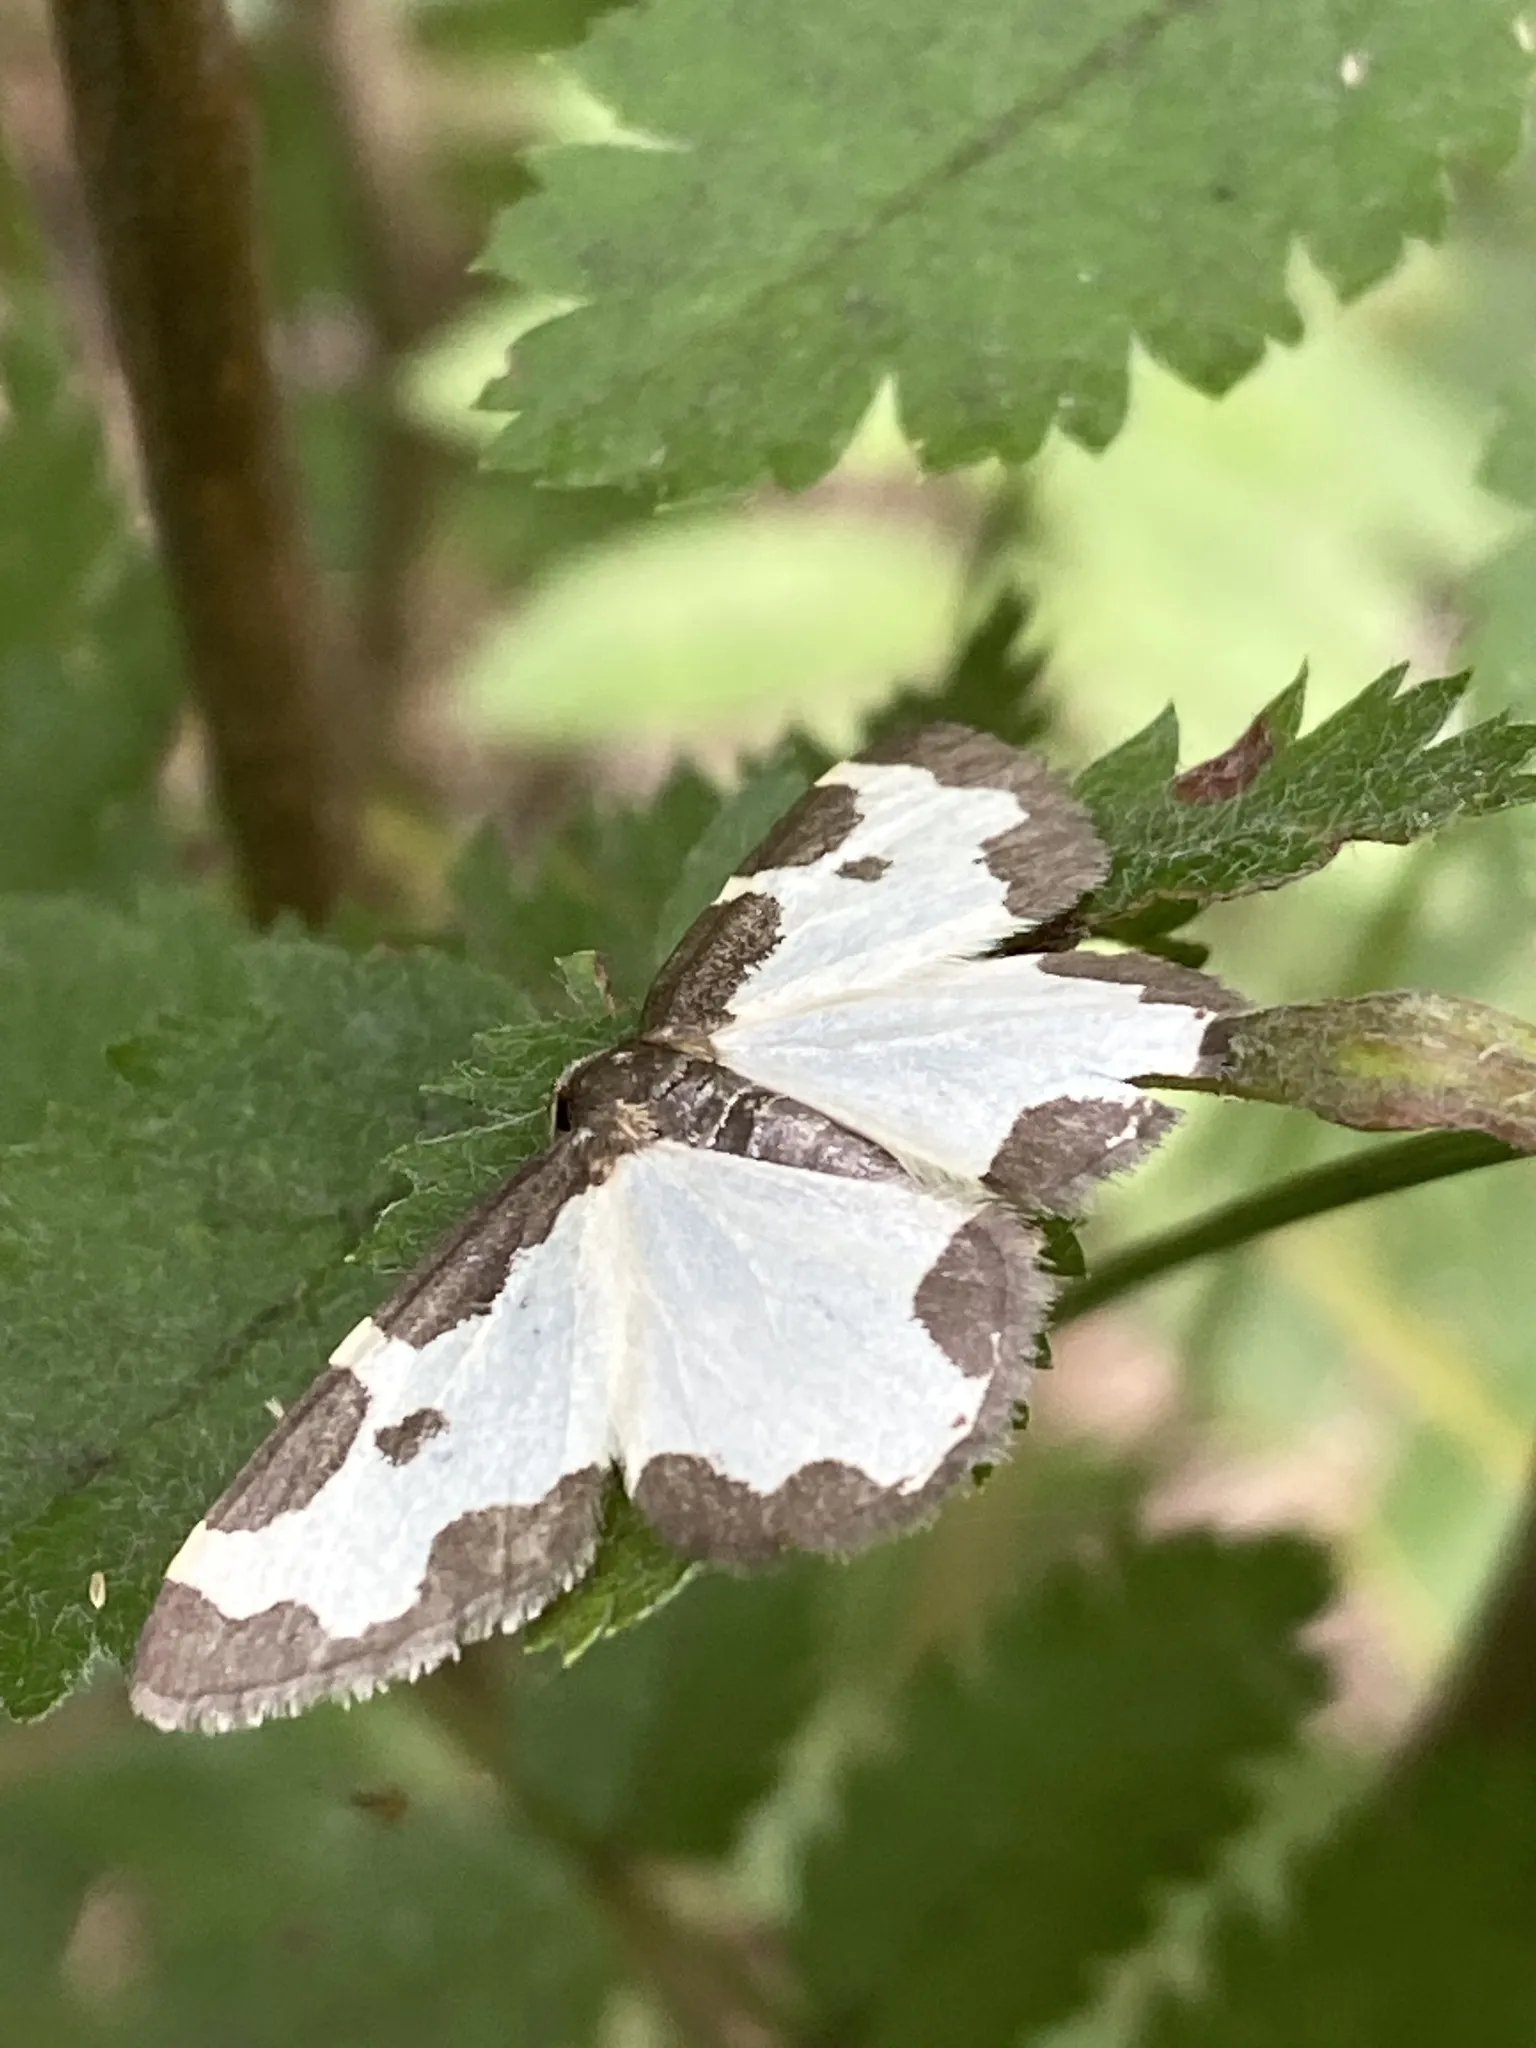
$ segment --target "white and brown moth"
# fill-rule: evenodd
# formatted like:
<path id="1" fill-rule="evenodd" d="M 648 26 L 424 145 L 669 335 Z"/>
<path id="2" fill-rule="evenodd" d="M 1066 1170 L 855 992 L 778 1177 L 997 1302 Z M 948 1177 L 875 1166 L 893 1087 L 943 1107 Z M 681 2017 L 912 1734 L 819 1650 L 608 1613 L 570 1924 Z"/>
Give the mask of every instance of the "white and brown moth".
<path id="1" fill-rule="evenodd" d="M 1093 1181 L 1140 1158 L 1175 1119 L 1134 1077 L 1198 1073 L 1207 1023 L 1233 1000 L 1215 983 L 1150 956 L 1067 950 L 1073 906 L 1106 875 L 1107 857 L 1083 809 L 1035 758 L 963 728 L 939 724 L 833 768 L 792 808 L 684 937 L 652 987 L 635 1040 L 576 1066 L 558 1085 L 552 1142 L 477 1209 L 372 1318 L 356 1328 L 176 1555 L 139 1643 L 131 1696 L 139 1713 L 166 1728 L 225 1729 L 425 1672 L 467 1641 L 529 1621 L 588 1570 L 612 1470 L 664 1539 L 686 1554 L 742 1565 L 793 1549 L 846 1552 L 924 1521 L 972 1468 L 1005 1450 L 1052 1293 L 1033 1216 L 1075 1212 Z"/>

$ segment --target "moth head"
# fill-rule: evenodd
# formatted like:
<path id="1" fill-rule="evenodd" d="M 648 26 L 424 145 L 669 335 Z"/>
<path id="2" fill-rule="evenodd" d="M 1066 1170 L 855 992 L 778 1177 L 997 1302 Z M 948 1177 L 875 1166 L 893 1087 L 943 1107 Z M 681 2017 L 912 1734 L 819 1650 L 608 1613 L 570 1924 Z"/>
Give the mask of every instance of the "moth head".
<path id="1" fill-rule="evenodd" d="M 586 1130 L 599 1135 L 611 1121 L 616 1107 L 633 1094 L 635 1077 L 630 1072 L 635 1057 L 633 1048 L 627 1046 L 586 1056 L 568 1066 L 558 1079 L 551 1102 L 551 1130 L 556 1137 Z"/>
<path id="2" fill-rule="evenodd" d="M 606 1055 L 600 1053 L 587 1056 L 568 1065 L 557 1080 L 550 1105 L 550 1127 L 553 1135 L 565 1135 L 575 1129 L 577 1121 L 576 1104 L 578 1080 L 584 1071 Z"/>

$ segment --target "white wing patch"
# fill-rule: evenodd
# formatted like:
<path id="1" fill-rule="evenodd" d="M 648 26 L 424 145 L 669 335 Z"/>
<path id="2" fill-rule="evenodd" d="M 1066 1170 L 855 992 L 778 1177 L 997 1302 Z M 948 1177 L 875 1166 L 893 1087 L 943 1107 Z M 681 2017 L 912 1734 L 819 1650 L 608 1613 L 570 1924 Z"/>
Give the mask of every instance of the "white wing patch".
<path id="1" fill-rule="evenodd" d="M 801 1468 L 824 1459 L 850 1464 L 880 1487 L 908 1491 L 925 1482 L 974 1424 L 986 1383 L 961 1372 L 919 1321 L 913 1304 L 920 1286 L 970 1212 L 902 1181 L 853 1180 L 660 1142 L 622 1161 L 614 1176 L 623 1190 L 631 1288 L 628 1354 L 615 1397 L 615 1433 L 630 1484 L 663 1452 L 697 1457 L 758 1493 L 772 1493 Z"/>
<path id="2" fill-rule="evenodd" d="M 595 1546 L 602 1477 L 613 1457 L 606 1393 L 617 1332 L 603 1321 L 614 1299 L 588 1268 L 588 1243 L 607 1194 L 600 1186 L 565 1202 L 545 1240 L 517 1252 L 493 1306 L 417 1347 L 363 1323 L 341 1342 L 331 1368 L 175 1558 L 135 1662 L 134 1705 L 164 1726 L 226 1726 L 301 1707 L 324 1694 L 364 1694 L 391 1676 L 427 1668 L 467 1636 L 520 1624 L 581 1575 Z M 315 1491 L 302 1488 L 305 1464 L 324 1456 L 323 1419 L 331 1396 L 358 1420 L 344 1451 Z M 249 1508 L 263 1457 L 287 1455 L 298 1498 Z M 457 1527 L 468 1538 L 459 1554 L 434 1549 Z"/>
<path id="3" fill-rule="evenodd" d="M 739 1003 L 734 1021 L 713 1035 L 717 1058 L 749 1078 L 811 1105 L 902 1156 L 972 1180 L 986 1175 L 1023 1111 L 1064 1099 L 1123 1104 L 1129 1120 L 1146 1099 L 1128 1083 L 1135 1074 L 1189 1074 L 1198 1067 L 1202 1039 L 1214 1010 L 1176 1002 L 1147 1002 L 1138 984 L 1051 972 L 1036 955 L 945 962 L 902 984 L 863 989 L 845 1001 L 786 1012 Z"/>
<path id="4" fill-rule="evenodd" d="M 849 786 L 856 794 L 860 820 L 846 838 L 817 860 L 733 878 L 721 892 L 721 902 L 749 892 L 772 895 L 780 909 L 781 933 L 773 952 L 750 972 L 732 998 L 733 1012 L 777 1015 L 815 1008 L 909 977 L 937 959 L 978 953 L 1019 928 L 1020 920 L 1007 909 L 1007 884 L 987 868 L 979 854 L 986 842 L 1025 823 L 1027 814 L 1018 797 L 1002 788 L 945 786 L 922 766 L 849 761 L 828 772 L 817 787 Z"/>
<path id="5" fill-rule="evenodd" d="M 337 1349 L 369 1395 L 367 1415 L 343 1461 L 312 1501 L 257 1528 L 198 1527 L 171 1566 L 167 1576 L 202 1592 L 230 1619 L 244 1618 L 285 1600 L 307 1606 L 328 1636 L 349 1637 L 406 1611 L 417 1599 L 435 1537 L 461 1515 L 500 1506 L 534 1506 L 568 1474 L 610 1460 L 605 1381 L 612 1335 L 599 1328 L 606 1291 L 583 1284 L 584 1247 L 603 1189 L 567 1203 L 546 1242 L 518 1254 L 492 1312 L 459 1325 L 420 1348 L 385 1337 L 364 1349 L 353 1336 Z M 392 1461 L 377 1439 L 423 1411 L 442 1418 L 403 1465 Z"/>

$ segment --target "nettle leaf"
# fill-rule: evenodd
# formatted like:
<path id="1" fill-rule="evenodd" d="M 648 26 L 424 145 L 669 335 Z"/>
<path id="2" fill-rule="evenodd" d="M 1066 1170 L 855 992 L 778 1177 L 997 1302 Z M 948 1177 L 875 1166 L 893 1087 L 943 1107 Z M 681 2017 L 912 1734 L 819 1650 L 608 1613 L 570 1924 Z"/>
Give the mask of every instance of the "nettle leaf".
<path id="1" fill-rule="evenodd" d="M 1288 1537 L 1230 1544 L 1199 1534 L 1150 1544 L 1123 1533 L 1096 1563 L 1060 1566 L 992 1627 L 981 1671 L 967 1673 L 933 1660 L 920 1671 L 900 1708 L 892 1750 L 858 1767 L 844 1790 L 840 1822 L 810 1849 L 795 1939 L 809 1991 L 831 2037 L 857 2048 L 925 2048 L 942 2039 L 1000 2048 L 1065 2017 L 1084 1997 L 1095 1965 L 1146 1937 L 1160 1887 L 1204 1876 L 1254 1808 L 1239 1768 L 1285 1744 L 1321 1690 L 1320 1672 L 1295 1639 L 1327 1598 L 1327 1570 L 1318 1550 Z"/>
<path id="2" fill-rule="evenodd" d="M 409 1746 L 386 1767 L 407 1776 L 381 1789 L 362 1775 L 357 1725 L 328 1714 L 251 1732 L 237 1742 L 172 1741 L 144 1730 L 119 1735 L 75 1758 L 67 1774 L 14 1779 L 0 1789 L 0 1904 L 8 1934 L 0 1949 L 0 1994 L 12 2038 L 64 2048 L 204 2048 L 214 2040 L 261 2048 L 324 2040 L 394 2048 L 449 2037 L 457 2048 L 579 2048 L 593 2039 L 620 1970 L 602 1924 L 551 1850 L 508 1824 L 497 1804 L 412 1772 Z"/>
<path id="3" fill-rule="evenodd" d="M 150 925 L 128 937 L 112 912 L 60 904 L 57 929 L 33 906 L 0 905 L 0 973 L 29 992 L 26 1016 L 42 1038 L 85 984 L 73 948 L 131 956 L 154 997 L 133 1028 L 103 1003 L 110 1043 L 70 1019 L 50 1087 L 46 1051 L 33 1047 L 34 1092 L 58 1098 L 25 1141 L 0 1148 L 0 1319 L 8 1333 L 0 1403 L 0 1704 L 18 1716 L 41 1712 L 71 1687 L 95 1653 L 125 1658 L 175 1545 L 272 1424 L 267 1400 L 289 1401 L 319 1370 L 338 1336 L 378 1300 L 378 1274 L 347 1259 L 400 1179 L 385 1162 L 407 1136 L 446 1123 L 442 1099 L 422 1096 L 421 1076 L 445 1070 L 506 1007 L 507 993 L 491 975 L 436 954 L 355 956 L 305 939 L 243 937 L 232 924 L 191 937 L 173 914 L 157 960 Z M 86 1599 L 92 1572 L 104 1574 L 108 1599 L 99 1614 Z"/>
<path id="4" fill-rule="evenodd" d="M 1448 1752 L 1409 1781 L 1400 1775 L 1320 1849 L 1279 1922 L 1264 1926 L 1251 1914 L 1233 1915 L 1216 1939 L 1198 1995 L 1165 1994 L 1137 2033 L 1148 2048 L 1293 2048 L 1300 2042 L 1441 2043 L 1474 2039 L 1484 2048 L 1527 2048 L 1536 2006 L 1536 1944 L 1530 1939 L 1536 1874 L 1536 1767 L 1528 1750 L 1489 1748 L 1480 1753 Z"/>
<path id="5" fill-rule="evenodd" d="M 485 260 L 492 269 L 577 308 L 525 337 L 487 401 L 516 413 L 495 458 L 551 481 L 585 484 L 643 479 L 673 496 L 776 479 L 800 487 L 828 469 L 886 375 L 896 376 L 905 430 L 932 466 L 1029 457 L 1054 423 L 1091 447 L 1107 443 L 1122 422 L 1131 339 L 1204 390 L 1222 390 L 1257 362 L 1268 340 L 1300 335 L 1284 274 L 1298 238 L 1341 291 L 1355 293 L 1390 269 L 1409 235 L 1434 239 L 1444 228 L 1447 157 L 1495 167 L 1514 153 L 1530 66 L 1502 0 L 1426 9 L 1418 0 L 1294 1 L 1277 35 L 1273 9 L 1249 0 L 1197 7 L 1160 1 L 918 0 L 828 8 L 817 0 L 656 0 L 599 22 L 576 59 L 582 78 L 625 124 L 663 147 L 562 149 L 539 159 L 540 193 L 504 214 Z"/>
<path id="6" fill-rule="evenodd" d="M 1286 1005 L 1219 1019 L 1211 1028 L 1203 1048 L 1215 1065 L 1209 1079 L 1199 1084 L 1225 1094 L 1301 1107 L 1348 1127 L 1371 1130 L 1477 1130 L 1526 1152 L 1536 1150 L 1536 1027 L 1486 1005 L 1430 992 L 1402 989 L 1318 1004 Z"/>
<path id="7" fill-rule="evenodd" d="M 551 1650 L 566 1664 L 572 1664 L 601 1639 L 632 1627 L 669 1601 L 702 1567 L 680 1557 L 663 1542 L 616 1481 L 610 1484 L 597 1553 L 589 1573 L 523 1629 L 520 1640 L 527 1650 Z"/>
<path id="8" fill-rule="evenodd" d="M 551 1102 L 556 1083 L 568 1065 L 617 1043 L 637 1026 L 635 1013 L 615 1008 L 592 983 L 584 995 L 573 995 L 574 974 L 567 978 L 564 1009 L 547 1015 L 523 999 L 517 1018 L 474 1035 L 466 1057 L 444 1078 L 423 1083 L 423 1097 L 441 1104 L 440 1130 L 417 1137 L 390 1156 L 387 1167 L 410 1188 L 383 1216 L 359 1256 L 387 1288 L 501 1179 L 549 1142 Z M 591 956 L 576 956 L 559 967 L 590 966 Z"/>
<path id="9" fill-rule="evenodd" d="M 156 816 L 156 778 L 182 697 L 159 575 L 108 476 L 97 418 L 73 385 L 70 364 L 39 291 L 21 288 L 0 332 L 0 636 L 0 890 L 83 889 L 120 898 L 137 877 L 167 864 Z"/>
<path id="10" fill-rule="evenodd" d="M 142 916 L 126 917 L 83 898 L 14 896 L 0 903 L 0 1146 L 37 1136 L 50 1108 L 109 1108 L 123 1099 L 121 1085 L 144 1052 L 137 1037 L 162 1008 L 175 1006 L 187 990 L 222 989 L 239 929 L 225 912 L 193 895 L 169 892 L 145 897 Z"/>
<path id="11" fill-rule="evenodd" d="M 744 1579 L 713 1575 L 702 1578 L 640 1629 L 604 1642 L 592 1654 L 564 1670 L 543 1656 L 524 1665 L 516 1700 L 513 1746 L 519 1783 L 589 1840 L 630 1851 L 672 1856 L 719 1857 L 730 1849 L 743 1818 L 774 1784 L 785 1746 L 802 1723 L 818 1691 L 819 1593 L 828 1566 L 803 1559 L 786 1568 Z"/>
<path id="12" fill-rule="evenodd" d="M 1512 723 L 1504 713 L 1434 743 L 1466 692 L 1467 677 L 1448 677 L 1405 686 L 1405 669 L 1390 670 L 1312 732 L 1299 736 L 1304 704 L 1304 680 L 1282 692 L 1224 754 L 1180 773 L 1178 721 L 1172 709 L 1084 772 L 1076 786 L 1115 857 L 1110 877 L 1084 906 L 1090 928 L 1136 942 L 1179 926 L 1210 901 L 1275 888 L 1324 866 L 1347 842 L 1366 840 L 1405 844 L 1466 817 L 1485 815 L 1536 800 L 1536 775 L 1524 771 L 1536 743 L 1536 726 Z"/>

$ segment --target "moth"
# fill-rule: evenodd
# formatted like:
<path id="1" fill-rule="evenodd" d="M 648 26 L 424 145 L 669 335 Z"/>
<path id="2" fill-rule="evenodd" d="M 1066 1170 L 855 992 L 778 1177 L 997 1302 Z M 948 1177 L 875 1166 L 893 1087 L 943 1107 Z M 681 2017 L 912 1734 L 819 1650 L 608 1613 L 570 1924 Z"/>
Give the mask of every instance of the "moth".
<path id="1" fill-rule="evenodd" d="M 1084 809 L 1036 757 L 959 726 L 934 724 L 830 769 L 782 819 L 687 932 L 651 987 L 636 1038 L 570 1069 L 555 1092 L 551 1142 L 476 1209 L 338 1349 L 176 1555 L 138 1645 L 131 1700 L 163 1728 L 225 1729 L 424 1673 L 466 1642 L 528 1622 L 589 1569 L 612 1472 L 665 1541 L 686 1555 L 742 1567 L 793 1550 L 846 1553 L 924 1522 L 970 1472 L 1006 1452 L 1053 1295 L 1037 1218 L 1077 1212 L 1093 1183 L 1145 1155 L 1176 1118 L 1136 1078 L 1198 1074 L 1207 1024 L 1235 1000 L 1215 982 L 1150 955 L 1074 949 L 1074 906 L 1107 875 L 1108 857 Z"/>

